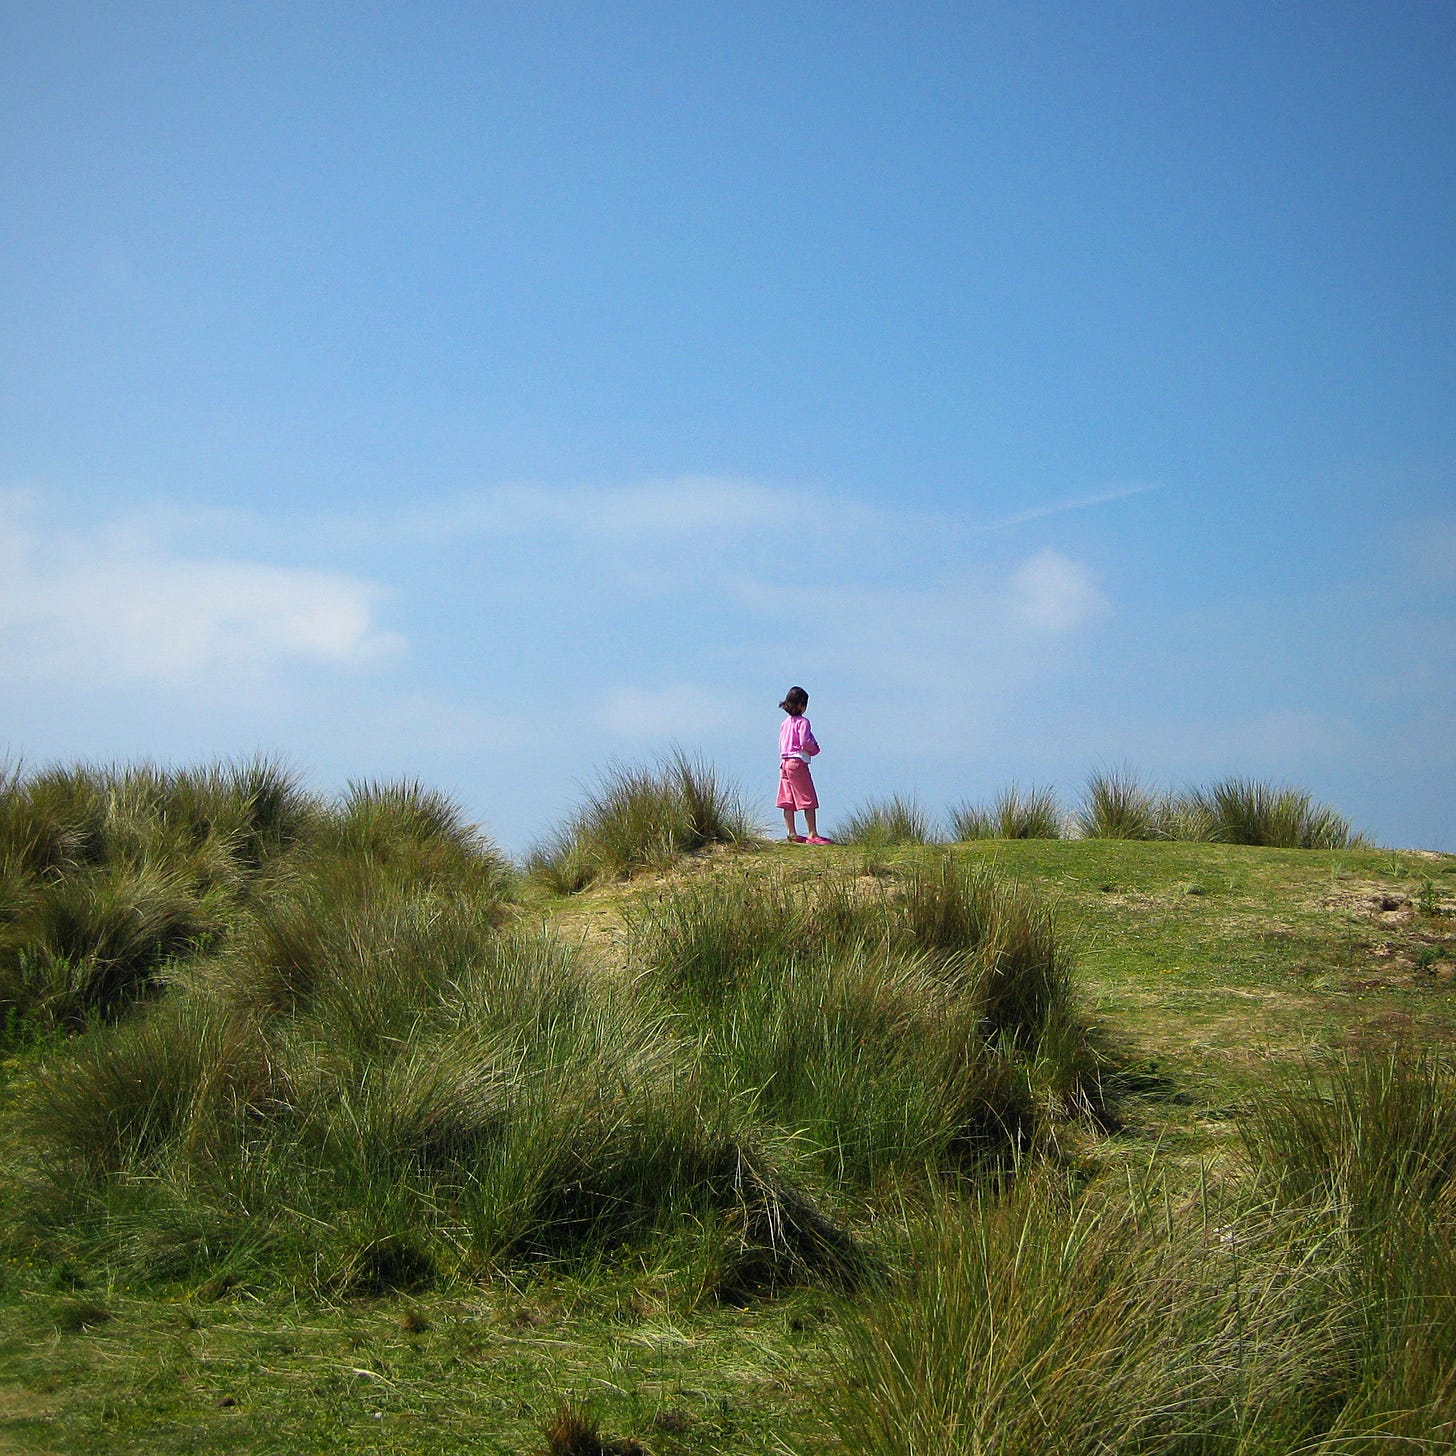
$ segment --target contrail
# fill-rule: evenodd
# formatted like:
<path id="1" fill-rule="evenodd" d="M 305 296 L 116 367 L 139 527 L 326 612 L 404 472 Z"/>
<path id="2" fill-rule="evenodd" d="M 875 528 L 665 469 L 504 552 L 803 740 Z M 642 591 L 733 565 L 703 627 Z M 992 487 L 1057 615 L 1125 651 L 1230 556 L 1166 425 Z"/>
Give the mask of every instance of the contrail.
<path id="1" fill-rule="evenodd" d="M 1128 486 L 1100 493 L 1026 510 L 981 527 L 985 532 L 1010 528 L 1032 521 L 1071 511 L 1082 509 L 1161 489 L 1161 483 Z"/>

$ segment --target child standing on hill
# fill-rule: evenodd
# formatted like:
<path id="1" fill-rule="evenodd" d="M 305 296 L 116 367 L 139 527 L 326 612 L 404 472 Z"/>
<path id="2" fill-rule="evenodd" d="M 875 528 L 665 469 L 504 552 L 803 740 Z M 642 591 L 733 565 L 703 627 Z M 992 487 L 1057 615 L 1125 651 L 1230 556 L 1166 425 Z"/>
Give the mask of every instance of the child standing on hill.
<path id="1" fill-rule="evenodd" d="M 777 806 L 783 810 L 787 837 L 790 842 L 820 845 L 832 843 L 830 839 L 818 835 L 816 814 L 818 801 L 808 761 L 821 750 L 814 737 L 809 720 L 804 715 L 809 700 L 807 691 L 799 686 L 792 686 L 779 706 L 788 715 L 780 729 L 780 776 Z M 808 837 L 796 833 L 795 814 L 801 810 L 804 814 Z"/>

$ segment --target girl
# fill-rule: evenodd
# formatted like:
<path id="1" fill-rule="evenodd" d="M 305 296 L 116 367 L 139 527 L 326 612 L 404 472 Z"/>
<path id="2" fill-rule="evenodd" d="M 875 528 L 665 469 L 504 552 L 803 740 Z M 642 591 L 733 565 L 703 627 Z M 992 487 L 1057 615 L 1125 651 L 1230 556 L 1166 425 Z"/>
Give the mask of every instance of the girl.
<path id="1" fill-rule="evenodd" d="M 809 759 L 821 751 L 804 714 L 809 701 L 807 692 L 801 686 L 792 686 L 779 706 L 789 715 L 780 728 L 780 777 L 777 804 L 784 812 L 787 839 L 792 843 L 829 844 L 834 841 L 818 835 L 816 814 L 818 801 L 809 767 Z M 796 833 L 795 816 L 800 809 L 804 814 L 808 837 Z"/>

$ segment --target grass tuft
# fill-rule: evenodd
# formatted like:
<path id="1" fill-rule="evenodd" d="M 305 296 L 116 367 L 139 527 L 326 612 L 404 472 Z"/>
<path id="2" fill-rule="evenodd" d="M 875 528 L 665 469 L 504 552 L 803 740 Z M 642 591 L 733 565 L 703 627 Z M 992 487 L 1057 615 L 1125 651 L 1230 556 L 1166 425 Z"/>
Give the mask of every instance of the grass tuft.
<path id="1" fill-rule="evenodd" d="M 1038 1174 L 995 1196 L 940 1201 L 910 1232 L 909 1278 L 889 1282 L 878 1295 L 845 1311 L 846 1354 L 828 1407 L 833 1449 L 877 1456 L 943 1450 L 1167 1453 L 1234 1450 L 1254 1456 L 1395 1448 L 1446 1449 L 1456 1428 L 1456 1384 L 1451 1378 L 1453 1275 L 1439 1243 L 1413 1228 L 1382 1225 L 1353 1238 L 1338 1202 L 1283 1209 L 1260 1203 L 1257 1190 L 1200 1190 L 1190 1198 L 1146 1177 L 1076 1193 L 1053 1177 Z"/>
<path id="2" fill-rule="evenodd" d="M 1308 791 L 1232 776 L 1203 789 L 1195 788 L 1180 796 L 1175 812 L 1179 837 L 1253 846 L 1311 849 L 1341 849 L 1369 847 L 1365 838 L 1352 832 L 1349 821 L 1329 807 L 1315 803 Z"/>
<path id="3" fill-rule="evenodd" d="M 133 1004 L 156 995 L 176 965 L 229 945 L 256 905 L 276 896 L 278 882 L 302 878 L 316 884 L 334 874 L 361 880 L 395 871 L 453 880 L 459 887 L 503 901 L 510 893 L 510 865 L 447 799 L 415 784 L 354 786 L 340 806 L 325 805 L 300 789 L 296 778 L 271 759 L 258 759 L 198 770 L 163 770 L 147 765 L 123 769 L 51 769 L 27 777 L 14 770 L 0 775 L 0 1013 L 7 1024 L 41 1031 L 119 1017 Z"/>
<path id="4" fill-rule="evenodd" d="M 1417 1210 L 1456 1235 L 1456 1067 L 1445 1056 L 1399 1047 L 1342 1057 L 1326 1068 L 1308 1068 L 1275 1080 L 1248 1108 L 1242 1123 L 1248 1153 L 1260 1175 L 1277 1183 L 1282 1197 L 1319 1202 L 1335 1200 L 1361 1222 L 1374 1224 L 1393 1214 Z"/>
<path id="5" fill-rule="evenodd" d="M 641 902 L 628 921 L 632 962 L 672 993 L 703 1040 L 716 1073 L 733 1097 L 751 1098 L 763 1115 L 813 1148 L 833 1177 L 868 1184 L 897 1168 L 962 1167 L 1019 1155 L 1036 1134 L 1038 1097 L 1055 1082 L 1062 1103 L 1075 1102 L 1090 1067 L 1071 1004 L 1068 959 L 1049 916 L 1030 892 L 940 856 L 934 864 L 868 886 L 831 876 L 798 887 L 760 876 L 725 877 Z"/>
<path id="6" fill-rule="evenodd" d="M 1000 793 L 990 806 L 963 804 L 951 810 L 952 835 L 956 843 L 984 839 L 1060 839 L 1064 833 L 1062 815 L 1054 790 L 1033 786 L 1025 792 L 1013 784 Z"/>
<path id="7" fill-rule="evenodd" d="M 529 852 L 526 865 L 528 878 L 554 894 L 572 894 L 598 881 L 625 878 L 640 870 L 665 867 L 681 857 L 715 845 L 747 845 L 757 841 L 757 829 L 736 788 L 720 778 L 714 769 L 677 751 L 654 767 L 616 766 L 609 769 L 567 826 Z"/>
<path id="8" fill-rule="evenodd" d="M 1075 816 L 1077 827 L 1082 837 L 1092 839 L 1153 840 L 1171 837 L 1170 808 L 1168 798 L 1144 787 L 1130 768 L 1096 770 L 1089 777 L 1083 801 Z"/>
<path id="9" fill-rule="evenodd" d="M 563 1400 L 556 1412 L 543 1428 L 545 1439 L 544 1456 L 647 1456 L 646 1448 L 634 1438 L 604 1438 L 600 1433 L 598 1422 L 590 1406 Z"/>
<path id="10" fill-rule="evenodd" d="M 840 841 L 876 848 L 910 844 L 917 845 L 930 842 L 932 835 L 928 816 L 913 799 L 896 796 L 871 801 L 853 813 L 839 829 L 837 836 Z"/>
<path id="11" fill-rule="evenodd" d="M 841 1282 L 857 1258 L 855 1246 L 757 1145 L 741 1104 L 714 1082 L 678 1017 L 644 988 L 600 976 L 581 954 L 543 935 L 503 935 L 486 904 L 396 872 L 378 875 L 371 894 L 344 894 L 337 876 L 321 888 L 287 884 L 255 910 L 252 929 L 227 952 L 198 965 L 153 1009 L 55 1050 L 18 1091 L 17 1114 L 27 1152 L 21 1215 L 32 1232 L 104 1251 L 140 1279 L 285 1279 L 333 1296 L 415 1290 L 493 1267 L 570 1264 L 649 1243 L 687 1224 L 715 1231 L 722 1286 L 776 1289 L 807 1279 Z"/>
<path id="12" fill-rule="evenodd" d="M 1291 1071 L 1278 1050 L 1380 1042 L 1390 1024 L 1435 1041 L 1449 1022 L 1449 859 L 1102 843 L 734 855 L 527 918 L 514 903 L 511 868 L 450 802 L 416 784 L 362 784 L 328 804 L 247 765 L 181 773 L 150 768 L 0 775 L 0 973 L 8 1041 L 0 1061 L 0 1310 L 22 1379 L 58 1409 L 53 1444 L 93 1450 L 125 1426 L 147 1448 L 249 1439 L 238 1418 L 293 1450 L 336 1442 L 342 1410 L 401 1447 L 468 1443 L 488 1428 L 514 1450 L 626 1451 L 663 1450 L 1138 1452 L 1138 1456 L 1451 1449 L 1456 1443 L 1456 1065 L 1442 1048 L 1346 1052 Z M 1111 1138 L 1096 1047 L 1142 1044 L 1105 1079 L 1125 1097 Z M 1086 917 L 1091 980 L 1077 995 L 1064 917 Z M 1169 832 L 1212 833 L 1212 807 L 1167 802 Z M 396 1422 L 446 1391 L 454 1424 Z M 1132 833 L 1136 795 L 1110 795 L 1108 832 Z M 627 940 L 601 933 L 620 904 Z"/>

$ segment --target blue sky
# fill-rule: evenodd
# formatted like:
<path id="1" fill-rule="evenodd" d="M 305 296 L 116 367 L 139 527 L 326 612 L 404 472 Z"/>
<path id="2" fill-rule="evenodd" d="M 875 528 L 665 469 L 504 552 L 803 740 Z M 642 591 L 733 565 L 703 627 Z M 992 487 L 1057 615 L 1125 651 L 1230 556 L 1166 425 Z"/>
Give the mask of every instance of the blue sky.
<path id="1" fill-rule="evenodd" d="M 810 688 L 825 823 L 874 795 L 913 792 L 933 811 L 1034 781 L 1075 800 L 1092 766 L 1126 763 L 1170 787 L 1236 772 L 1301 784 L 1390 845 L 1456 848 L 1456 6 L 1430 3 L 735 4 L 10 4 L 0 12 L 0 744 L 12 760 L 198 760 L 276 751 L 325 790 L 359 777 L 418 776 L 451 792 L 513 851 L 556 826 L 602 766 L 686 746 L 738 779 L 772 817 L 779 698 L 792 682 Z"/>

